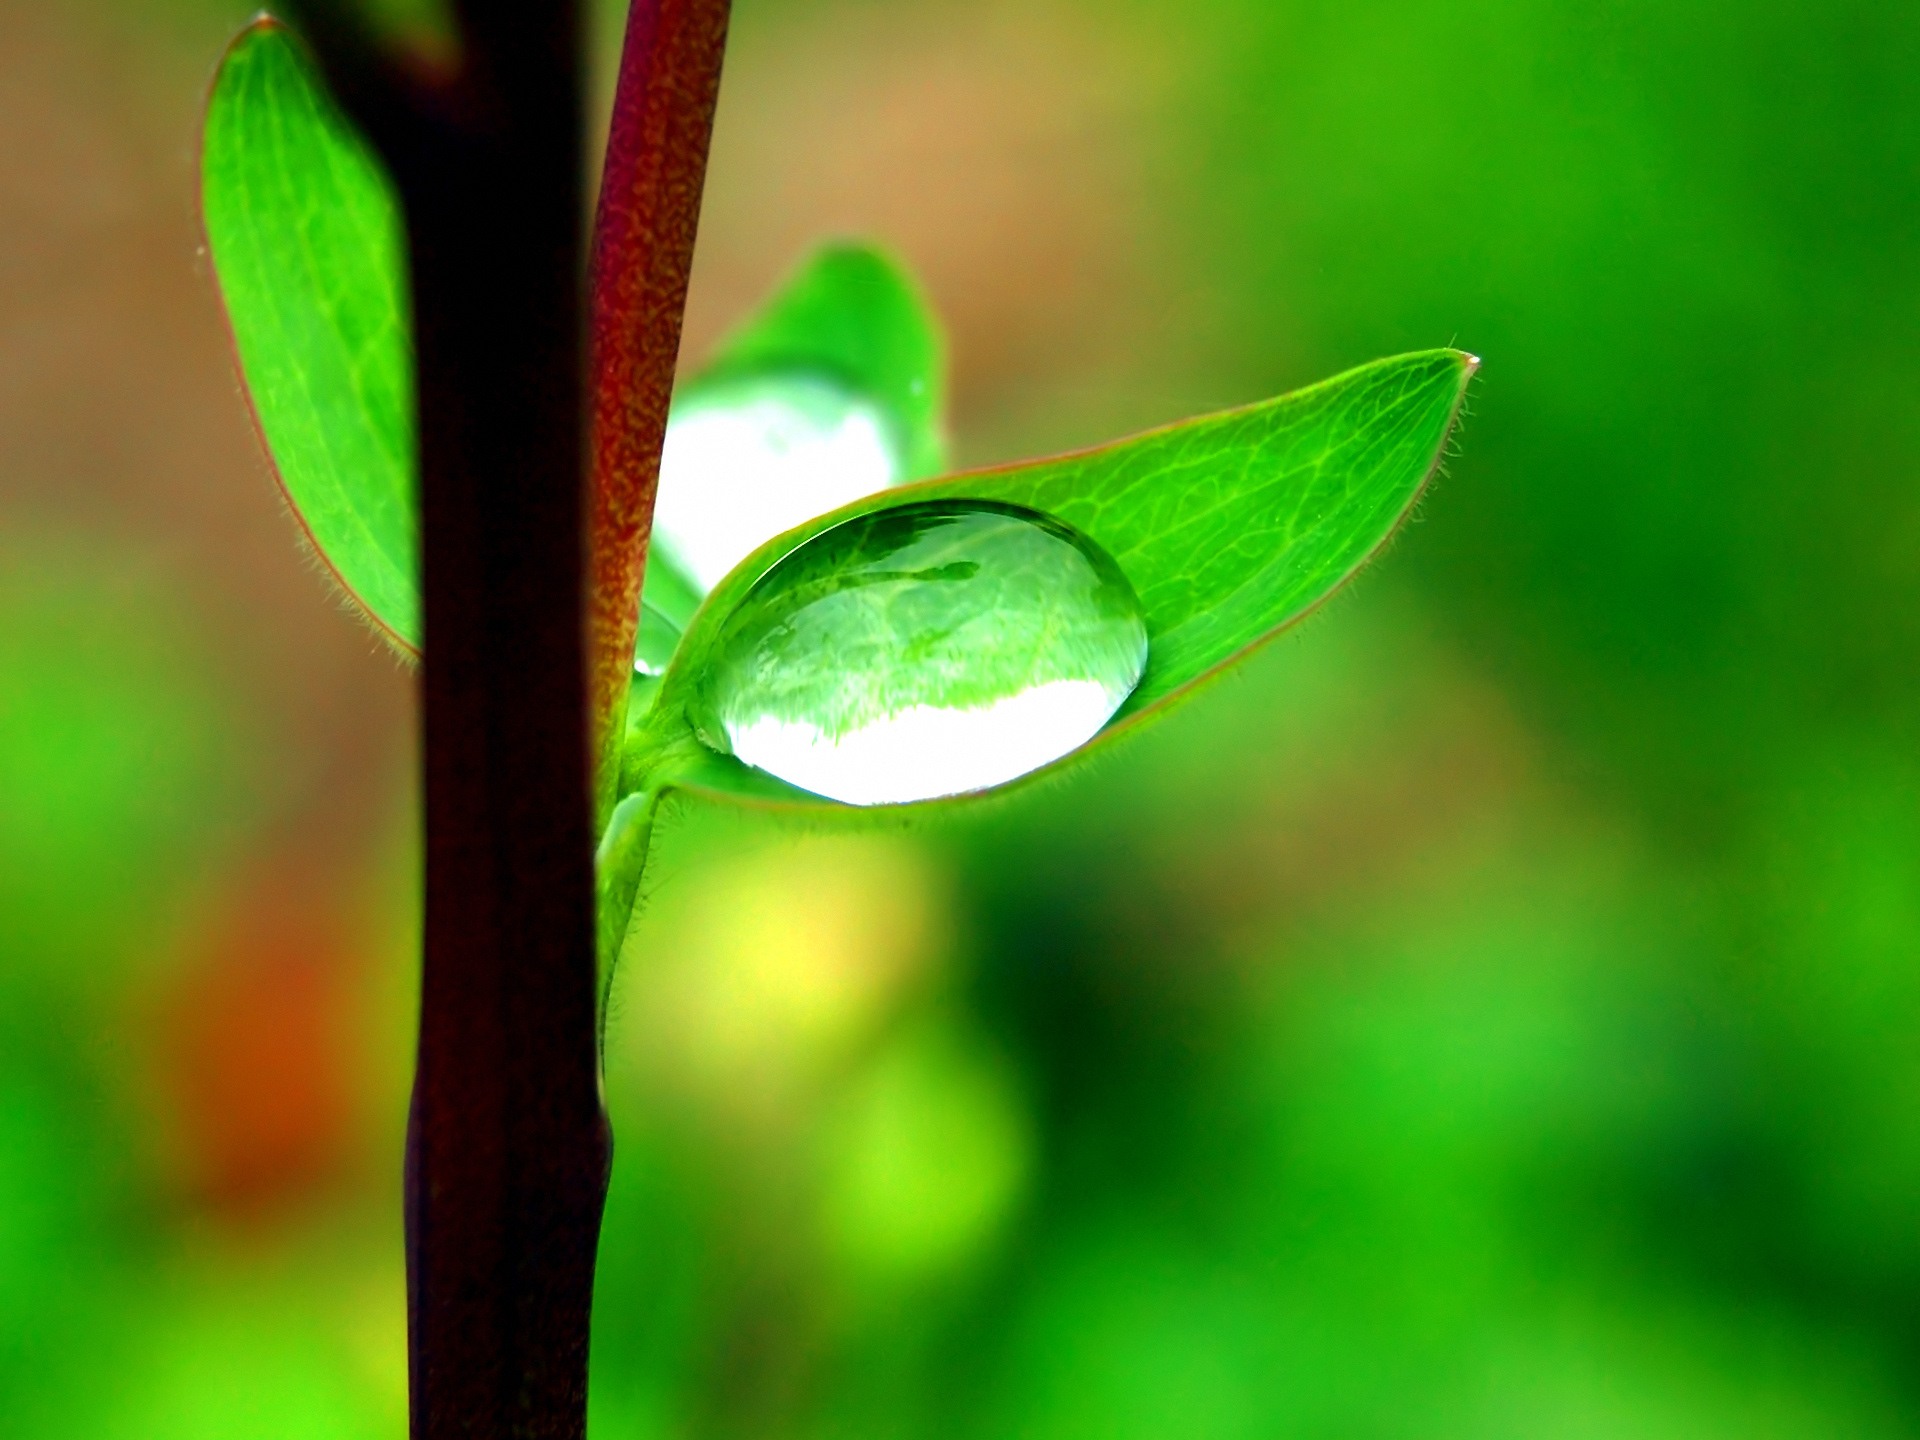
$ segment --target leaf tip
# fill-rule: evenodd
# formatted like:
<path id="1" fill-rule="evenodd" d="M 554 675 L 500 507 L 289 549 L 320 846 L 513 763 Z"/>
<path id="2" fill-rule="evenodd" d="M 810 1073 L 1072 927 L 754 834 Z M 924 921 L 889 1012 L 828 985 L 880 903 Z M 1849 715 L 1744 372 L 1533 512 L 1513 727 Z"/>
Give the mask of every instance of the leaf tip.
<path id="1" fill-rule="evenodd" d="M 291 35 L 292 31 L 283 19 L 269 10 L 263 8 L 254 11 L 243 25 L 231 44 L 229 49 L 236 49 L 265 35 L 279 33 Z"/>
<path id="2" fill-rule="evenodd" d="M 1451 347 L 1441 352 L 1450 359 L 1457 373 L 1454 395 L 1454 419 L 1456 422 L 1465 404 L 1470 387 L 1483 364 L 1482 357 L 1474 353 Z"/>

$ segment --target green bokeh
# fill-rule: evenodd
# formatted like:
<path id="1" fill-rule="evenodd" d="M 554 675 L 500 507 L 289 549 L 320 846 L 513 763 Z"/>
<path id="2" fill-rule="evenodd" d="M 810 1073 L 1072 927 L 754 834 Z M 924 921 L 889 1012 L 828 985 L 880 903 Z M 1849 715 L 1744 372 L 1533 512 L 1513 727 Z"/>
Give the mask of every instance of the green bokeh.
<path id="1" fill-rule="evenodd" d="M 595 1321 L 594 1440 L 785 1436 L 1381 1440 L 1913 1437 L 1920 1419 L 1920 482 L 1920 14 L 1897 5 L 1535 0 L 1369 7 L 1312 0 L 1061 0 L 1053 19 L 1145 39 L 1152 195 L 1178 343 L 1116 403 L 1151 417 L 1278 392 L 1370 357 L 1453 341 L 1487 357 L 1458 454 L 1386 565 L 1355 596 L 1085 776 L 969 822 L 890 839 L 949 887 L 925 962 L 796 1074 L 740 1063 L 717 1101 L 664 1061 L 609 1070 L 619 1149 Z M 117 569 L 52 558 L 0 571 L 0 990 L 14 1010 L 0 1021 L 0 1429 L 9 1434 L 397 1435 L 313 1311 L 330 1282 L 307 1267 L 209 1259 L 140 1187 L 136 1132 L 101 1079 L 110 1006 L 47 977 L 122 972 L 129 916 L 177 895 L 222 801 L 222 695 L 149 601 L 89 609 Z M 689 810 L 663 819 L 656 910 L 768 829 Z M 875 6 L 741 0 L 740 35 L 849 25 Z M 761 886 L 714 913 L 765 949 L 815 942 Z M 638 968 L 615 990 L 614 1026 L 652 1004 Z M 954 1184 L 928 1203 L 927 1153 L 949 1157 Z"/>

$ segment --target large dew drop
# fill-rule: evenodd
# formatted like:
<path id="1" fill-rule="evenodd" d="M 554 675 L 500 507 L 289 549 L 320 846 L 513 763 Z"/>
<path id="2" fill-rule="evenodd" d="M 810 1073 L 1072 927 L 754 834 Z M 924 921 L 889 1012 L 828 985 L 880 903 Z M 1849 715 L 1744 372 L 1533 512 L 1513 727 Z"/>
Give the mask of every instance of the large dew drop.
<path id="1" fill-rule="evenodd" d="M 728 619 L 706 668 L 695 718 L 705 742 L 800 788 L 854 805 L 905 803 L 989 788 L 1036 770 L 1082 745 L 1103 727 L 1139 682 L 1147 659 L 1147 637 L 1139 600 L 1116 563 L 1087 537 L 1040 513 L 988 501 L 933 501 L 904 506 L 836 525 L 792 552 L 759 580 Z"/>
<path id="2" fill-rule="evenodd" d="M 897 442 L 877 405 L 828 378 L 783 373 L 743 377 L 702 388 L 676 406 L 666 436 L 653 528 L 654 541 L 704 595 L 764 541 L 809 519 L 894 484 L 901 471 Z"/>

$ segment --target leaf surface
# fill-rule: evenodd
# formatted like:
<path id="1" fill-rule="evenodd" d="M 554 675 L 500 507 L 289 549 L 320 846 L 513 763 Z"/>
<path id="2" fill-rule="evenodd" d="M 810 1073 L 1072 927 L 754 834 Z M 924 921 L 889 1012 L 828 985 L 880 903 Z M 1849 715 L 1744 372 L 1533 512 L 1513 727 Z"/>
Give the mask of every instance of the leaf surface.
<path id="1" fill-rule="evenodd" d="M 301 44 L 281 25 L 264 18 L 249 26 L 231 45 L 215 80 L 206 116 L 202 155 L 202 208 L 207 237 L 247 394 L 282 488 L 306 534 L 342 588 L 390 640 L 414 654 L 420 646 L 413 376 L 406 282 L 404 226 L 393 188 L 381 164 L 323 87 Z"/>
<path id="2" fill-rule="evenodd" d="M 860 242 L 840 242 L 818 250 L 730 336 L 675 396 L 644 589 L 637 658 L 650 673 L 663 669 L 705 592 L 694 572 L 719 570 L 790 525 L 868 490 L 938 474 L 945 466 L 946 363 L 943 330 L 920 289 L 902 265 L 879 249 Z M 804 435 L 822 420 L 815 407 L 836 411 L 850 402 L 875 415 L 890 460 L 863 485 L 854 468 L 819 471 L 819 459 L 791 449 L 798 435 L 768 436 L 745 453 L 676 449 L 688 443 L 690 416 L 709 424 L 716 414 L 744 418 L 770 404 Z"/>
<path id="3" fill-rule="evenodd" d="M 688 387 L 689 392 L 747 375 L 789 371 L 832 378 L 877 403 L 896 427 L 904 480 L 924 479 L 945 469 L 946 356 L 943 332 L 929 303 L 906 269 L 883 251 L 864 243 L 844 242 L 824 247 L 805 262 L 760 311 L 727 338 Z"/>
<path id="4" fill-rule="evenodd" d="M 807 806 L 831 804 L 685 741 L 687 709 L 731 612 L 770 566 L 806 539 L 854 516 L 925 500 L 963 498 L 1006 502 L 1057 516 L 1093 539 L 1119 563 L 1143 603 L 1149 639 L 1148 665 L 1139 687 L 1095 742 L 1036 775 L 1076 763 L 1099 745 L 1158 714 L 1323 602 L 1380 550 L 1414 505 L 1439 462 L 1477 360 L 1456 350 L 1435 350 L 1379 361 L 1281 398 L 1059 458 L 938 479 L 882 493 L 818 518 L 767 543 L 718 586 L 693 621 L 630 755 L 628 784 L 658 755 L 676 787 L 742 803 Z"/>

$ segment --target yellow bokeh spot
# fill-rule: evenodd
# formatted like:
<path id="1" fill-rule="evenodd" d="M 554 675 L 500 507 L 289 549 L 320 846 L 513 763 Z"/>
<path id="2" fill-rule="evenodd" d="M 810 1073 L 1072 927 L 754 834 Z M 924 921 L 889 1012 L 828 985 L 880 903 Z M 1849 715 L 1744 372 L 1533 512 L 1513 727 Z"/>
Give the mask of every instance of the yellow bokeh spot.
<path id="1" fill-rule="evenodd" d="M 807 837 L 768 844 L 705 866 L 665 890 L 644 916 L 625 958 L 611 1037 L 616 1061 L 637 1065 L 653 1084 L 688 1093 L 746 1122 L 788 1119 L 874 1035 L 949 948 L 951 925 L 937 869 L 917 847 L 900 837 Z"/>
<path id="2" fill-rule="evenodd" d="M 938 1278 L 959 1268 L 997 1235 L 1023 1192 L 1031 1166 L 1033 1140 L 1029 1117 L 1010 1065 L 983 1041 L 951 1023 L 924 1023 L 905 1030 L 878 1054 L 869 1068 L 850 1086 L 828 1128 L 824 1170 L 823 1212 L 828 1248 L 859 1280 L 887 1285 Z"/>

